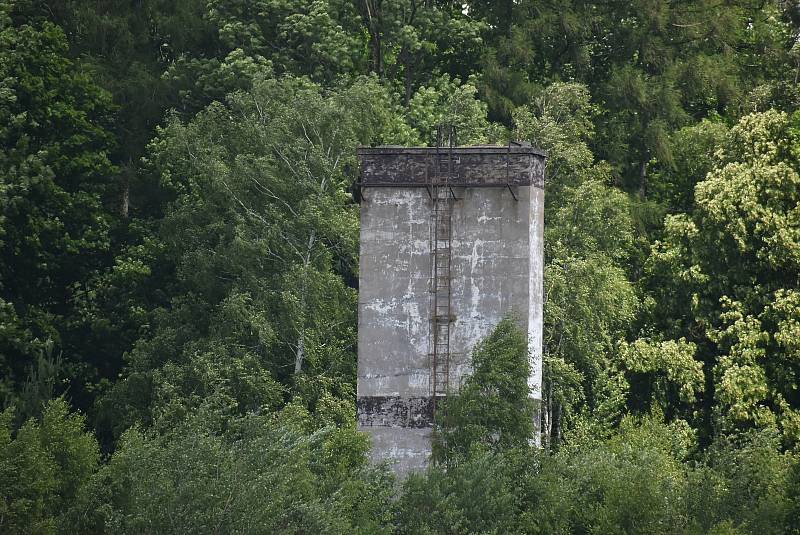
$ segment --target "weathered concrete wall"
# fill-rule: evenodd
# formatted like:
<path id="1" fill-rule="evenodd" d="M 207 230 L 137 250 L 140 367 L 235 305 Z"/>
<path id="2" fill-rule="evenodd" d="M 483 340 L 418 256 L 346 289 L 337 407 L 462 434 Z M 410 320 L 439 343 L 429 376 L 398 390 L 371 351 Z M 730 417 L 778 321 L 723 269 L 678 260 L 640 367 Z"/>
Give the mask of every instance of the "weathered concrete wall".
<path id="1" fill-rule="evenodd" d="M 359 319 L 358 342 L 359 361 L 358 384 L 359 396 L 390 396 L 407 398 L 429 396 L 430 365 L 428 360 L 430 311 L 429 294 L 430 266 L 430 201 L 425 189 L 381 188 L 367 191 L 361 205 L 361 226 L 359 278 Z"/>
<path id="2" fill-rule="evenodd" d="M 399 176 L 386 183 L 378 180 L 393 168 L 384 159 L 408 170 L 408 158 L 424 162 L 424 153 L 405 154 L 409 149 L 384 148 L 389 154 L 371 154 L 368 164 L 373 182 L 383 187 L 370 187 L 366 179 L 361 207 L 361 252 L 360 256 L 358 378 L 359 426 L 372 435 L 374 460 L 392 462 L 400 475 L 425 466 L 430 453 L 431 401 L 431 213 L 433 202 L 419 181 L 403 185 Z M 469 354 L 475 344 L 491 332 L 504 316 L 511 314 L 528 333 L 532 365 L 530 383 L 537 398 L 541 393 L 541 367 L 543 190 L 539 187 L 543 158 L 536 152 L 521 153 L 517 167 L 529 174 L 510 190 L 505 187 L 461 187 L 454 190 L 458 198 L 453 204 L 452 223 L 451 314 L 456 317 L 450 331 L 450 386 L 456 388 L 470 371 Z M 484 180 L 472 173 L 470 183 L 502 186 L 506 171 L 494 154 L 478 154 L 470 168 L 482 171 Z M 462 172 L 469 155 L 461 155 Z"/>

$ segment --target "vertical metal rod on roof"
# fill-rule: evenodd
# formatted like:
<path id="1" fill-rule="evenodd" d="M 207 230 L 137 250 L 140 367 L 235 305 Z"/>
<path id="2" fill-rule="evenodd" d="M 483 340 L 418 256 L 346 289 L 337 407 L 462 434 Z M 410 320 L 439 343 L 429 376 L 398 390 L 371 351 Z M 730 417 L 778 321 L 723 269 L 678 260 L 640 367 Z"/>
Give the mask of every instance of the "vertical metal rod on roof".
<path id="1" fill-rule="evenodd" d="M 506 185 L 514 200 L 515 201 L 519 201 L 511 186 L 510 177 L 510 173 L 509 169 L 510 165 L 510 159 L 512 140 L 509 138 L 507 149 L 505 166 L 506 170 Z"/>

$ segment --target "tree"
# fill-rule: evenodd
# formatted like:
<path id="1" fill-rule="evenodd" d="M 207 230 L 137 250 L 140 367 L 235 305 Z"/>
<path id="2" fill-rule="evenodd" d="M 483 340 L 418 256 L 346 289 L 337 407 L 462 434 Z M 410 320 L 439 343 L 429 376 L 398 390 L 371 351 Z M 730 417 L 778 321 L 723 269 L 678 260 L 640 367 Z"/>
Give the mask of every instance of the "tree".
<path id="1" fill-rule="evenodd" d="M 411 474 L 404 483 L 396 507 L 395 534 L 416 534 L 459 533 L 470 534 L 507 532 L 522 533 L 519 523 L 521 500 L 518 491 L 519 479 L 529 474 L 519 468 L 526 467 L 523 463 L 516 463 L 508 457 L 480 449 L 473 449 L 469 457 L 443 467 L 434 467 L 421 474 Z"/>
<path id="2" fill-rule="evenodd" d="M 703 0 L 676 3 L 663 0 L 602 3 L 566 0 L 560 2 L 501 4 L 491 11 L 475 1 L 476 11 L 496 21 L 496 11 L 510 13 L 509 23 L 495 22 L 487 36 L 480 89 L 490 107 L 490 118 L 511 122 L 513 109 L 528 102 L 541 88 L 556 81 L 584 82 L 591 90 L 593 102 L 600 105 L 604 112 L 596 120 L 597 132 L 591 144 L 594 153 L 611 164 L 618 184 L 644 199 L 649 196 L 651 167 L 655 162 L 672 167 L 674 159 L 669 140 L 672 132 L 695 121 L 715 114 L 737 118 L 758 93 L 768 102 L 787 101 L 787 82 L 765 83 L 766 70 L 786 81 L 788 66 L 796 64 L 790 54 L 794 35 L 775 7 L 747 0 L 722 3 Z"/>
<path id="3" fill-rule="evenodd" d="M 403 98 L 403 102 L 407 107 L 414 92 L 418 87 L 430 85 L 433 78 L 440 75 L 448 75 L 465 79 L 474 73 L 472 66 L 478 58 L 482 43 L 481 32 L 485 26 L 482 21 L 473 17 L 463 9 L 463 3 L 448 0 L 433 2 L 418 0 L 407 0 L 387 2 L 380 0 L 356 1 L 363 26 L 369 35 L 370 69 L 398 89 Z"/>
<path id="4" fill-rule="evenodd" d="M 366 464 L 367 440 L 351 426 L 316 429 L 307 413 L 292 407 L 278 414 L 233 418 L 221 426 L 214 416 L 199 411 L 163 433 L 133 427 L 124 434 L 116 452 L 94 480 L 92 492 L 80 503 L 84 522 L 75 527 L 82 531 L 94 530 L 118 533 L 321 533 L 388 533 L 392 487 L 389 475 Z"/>
<path id="5" fill-rule="evenodd" d="M 472 80 L 463 83 L 444 74 L 427 86 L 423 85 L 414 93 L 405 109 L 405 120 L 416 135 L 405 142 L 411 145 L 421 144 L 431 146 L 436 144 L 437 126 L 444 124 L 453 125 L 456 129 L 456 143 L 461 145 L 484 144 L 491 142 L 507 142 L 507 134 L 499 125 L 488 122 L 486 105 L 478 98 L 477 90 Z"/>
<path id="6" fill-rule="evenodd" d="M 148 422 L 156 415 L 170 414 L 177 419 L 200 405 L 211 404 L 227 415 L 275 410 L 291 397 L 303 398 L 311 409 L 327 392 L 352 404 L 355 369 L 355 292 L 353 288 L 357 242 L 357 208 L 348 192 L 355 167 L 355 146 L 380 136 L 391 115 L 385 91 L 371 78 L 327 92 L 303 79 L 285 78 L 259 80 L 252 91 L 231 94 L 226 104 L 214 103 L 188 122 L 174 118 L 152 144 L 147 165 L 174 197 L 159 230 L 159 239 L 165 248 L 162 258 L 175 269 L 167 301 L 153 312 L 153 328 L 142 336 L 130 354 L 128 375 L 103 402 L 105 417 L 120 431 L 138 419 Z"/>
<path id="7" fill-rule="evenodd" d="M 34 0 L 35 11 L 63 28 L 70 45 L 70 56 L 85 69 L 91 72 L 99 84 L 112 94 L 118 109 L 115 117 L 119 125 L 114 131 L 120 142 L 115 148 L 115 162 L 125 165 L 134 165 L 143 152 L 157 125 L 162 119 L 167 107 L 175 104 L 162 77 L 169 64 L 190 50 L 196 54 L 206 54 L 219 46 L 211 24 L 204 17 L 205 11 L 202 6 L 192 2 L 166 2 L 162 0 L 144 0 L 135 4 L 118 0 L 113 0 L 96 5 L 88 5 L 78 0 L 60 0 L 43 2 Z"/>
<path id="8" fill-rule="evenodd" d="M 0 6 L 0 141 L 0 222 L 0 306 L 6 328 L 0 336 L 0 361 L 6 398 L 27 376 L 28 370 L 45 341 L 52 340 L 63 354 L 68 376 L 75 377 L 73 395 L 79 397 L 86 387 L 115 367 L 83 343 L 84 325 L 75 309 L 75 298 L 88 276 L 110 263 L 110 230 L 114 218 L 106 203 L 115 169 L 108 158 L 114 142 L 107 128 L 112 107 L 109 94 L 97 87 L 88 75 L 67 58 L 67 44 L 62 30 L 47 21 L 36 25 L 17 21 L 16 3 L 2 2 Z"/>
<path id="9" fill-rule="evenodd" d="M 596 162 L 589 145 L 594 137 L 593 119 L 599 111 L 590 101 L 588 89 L 580 84 L 557 83 L 543 89 L 531 103 L 515 110 L 516 136 L 548 151 L 545 205 L 545 240 L 544 367 L 545 377 L 542 418 L 543 443 L 555 446 L 561 442 L 565 431 L 575 424 L 580 414 L 592 414 L 592 421 L 614 423 L 620 418 L 624 407 L 627 386 L 615 347 L 616 341 L 625 337 L 634 320 L 639 303 L 626 270 L 633 252 L 633 229 L 628 198 L 608 185 L 610 178 L 607 164 Z"/>
<path id="10" fill-rule="evenodd" d="M 483 98 L 488 103 L 491 119 L 511 124 L 515 108 L 530 102 L 542 88 L 552 83 L 571 81 L 591 81 L 591 58 L 597 30 L 603 26 L 600 21 L 601 9 L 596 3 L 565 1 L 543 3 L 523 2 L 486 2 L 482 0 L 472 0 L 469 7 L 488 22 L 481 62 L 481 83 L 479 87 Z"/>
<path id="11" fill-rule="evenodd" d="M 72 521 L 69 516 L 69 511 L 97 468 L 99 461 L 99 451 L 97 442 L 91 434 L 86 432 L 84 416 L 69 412 L 69 406 L 62 398 L 47 403 L 40 420 L 30 418 L 12 437 L 13 408 L 6 409 L 0 416 L 0 504 L 0 526 L 4 533 L 66 533 L 71 531 Z"/>
<path id="12" fill-rule="evenodd" d="M 797 217 L 800 182 L 798 171 L 798 117 L 775 111 L 746 116 L 728 133 L 710 174 L 696 186 L 693 212 L 666 217 L 664 239 L 655 243 L 648 264 L 648 286 L 661 312 L 653 321 L 667 337 L 686 333 L 697 346 L 697 359 L 702 363 L 707 389 L 702 406 L 703 420 L 695 422 L 708 433 L 728 432 L 750 426 L 779 428 L 787 445 L 799 441 L 800 400 L 797 396 L 796 324 L 800 309 L 796 293 L 800 233 Z"/>
<path id="13" fill-rule="evenodd" d="M 712 170 L 714 163 L 713 156 L 717 147 L 721 145 L 728 130 L 727 126 L 719 120 L 705 119 L 696 124 L 684 127 L 672 133 L 669 137 L 669 149 L 673 160 L 669 166 L 658 161 L 653 167 L 653 172 L 649 181 L 650 198 L 663 206 L 670 212 L 690 212 L 693 206 L 695 185 L 705 179 L 708 172 Z"/>
<path id="14" fill-rule="evenodd" d="M 480 342 L 473 350 L 471 362 L 472 372 L 458 392 L 445 400 L 441 419 L 437 423 L 436 440 L 434 456 L 440 460 L 455 462 L 461 457 L 466 456 L 473 448 L 483 446 L 494 451 L 525 445 L 533 439 L 536 410 L 528 385 L 530 370 L 526 336 L 510 319 L 504 319 L 495 328 L 491 334 Z"/>
<path id="15" fill-rule="evenodd" d="M 789 479 L 787 484 L 788 490 L 787 494 L 790 501 L 790 510 L 787 516 L 787 519 L 795 519 L 800 513 L 800 460 L 796 459 L 792 467 L 789 475 Z M 796 535 L 800 530 L 800 526 L 794 525 L 787 525 L 787 533 L 791 535 Z"/>
<path id="16" fill-rule="evenodd" d="M 213 46 L 191 46 L 171 52 L 172 61 L 165 65 L 164 71 L 172 106 L 190 116 L 214 101 L 224 101 L 226 95 L 237 90 L 249 90 L 256 79 L 274 71 L 278 75 L 307 77 L 315 82 L 328 85 L 343 77 L 367 73 L 365 38 L 352 2 L 341 0 L 304 0 L 297 2 L 282 0 L 215 0 L 199 9 L 203 27 L 208 29 Z"/>
<path id="17" fill-rule="evenodd" d="M 698 529 L 707 530 L 715 524 L 720 527 L 726 524 L 740 532 L 748 533 L 785 534 L 786 528 L 796 522 L 791 514 L 788 488 L 791 468 L 797 458 L 790 453 L 782 451 L 780 435 L 773 430 L 760 431 L 750 430 L 746 432 L 719 438 L 707 451 L 700 466 L 690 474 L 693 492 L 689 496 L 687 503 L 691 515 L 697 519 Z"/>

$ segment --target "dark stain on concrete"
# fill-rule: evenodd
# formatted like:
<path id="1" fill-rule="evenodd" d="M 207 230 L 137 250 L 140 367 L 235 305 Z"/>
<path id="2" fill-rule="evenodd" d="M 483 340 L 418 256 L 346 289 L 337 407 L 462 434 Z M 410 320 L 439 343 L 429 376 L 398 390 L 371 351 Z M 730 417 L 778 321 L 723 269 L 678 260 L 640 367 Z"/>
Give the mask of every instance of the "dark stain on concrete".
<path id="1" fill-rule="evenodd" d="M 358 422 L 362 426 L 375 426 L 413 428 L 433 427 L 433 401 L 431 397 L 368 396 L 362 396 L 357 399 Z"/>

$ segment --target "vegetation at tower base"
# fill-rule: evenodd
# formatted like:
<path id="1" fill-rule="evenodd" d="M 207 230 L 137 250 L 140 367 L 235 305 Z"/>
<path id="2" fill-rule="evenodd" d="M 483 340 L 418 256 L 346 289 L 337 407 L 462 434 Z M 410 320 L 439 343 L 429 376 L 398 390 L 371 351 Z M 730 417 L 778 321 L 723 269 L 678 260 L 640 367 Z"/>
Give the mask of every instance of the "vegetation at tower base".
<path id="1" fill-rule="evenodd" d="M 798 103 L 800 12 L 794 3 L 738 1 L 529 2 L 315 1 L 255 0 L 169 1 L 0 0 L 0 531 L 4 533 L 202 532 L 521 533 L 798 533 L 800 512 L 797 255 L 800 150 Z M 489 338 L 475 353 L 480 368 L 446 425 L 449 441 L 438 466 L 401 484 L 366 462 L 364 438 L 353 431 L 358 217 L 348 188 L 355 179 L 354 148 L 360 144 L 427 144 L 437 123 L 457 123 L 461 143 L 505 142 L 511 135 L 547 150 L 543 449 L 529 448 L 524 423 L 508 402 L 525 387 L 501 374 L 505 398 L 480 387 L 504 366 L 523 363 L 519 338 Z"/>
<path id="2" fill-rule="evenodd" d="M 780 452 L 778 437 L 770 432 L 752 432 L 717 443 L 704 455 L 696 455 L 693 435 L 685 424 L 664 425 L 658 417 L 624 418 L 613 438 L 599 439 L 594 436 L 571 436 L 570 445 L 555 453 L 537 448 L 520 447 L 492 452 L 485 448 L 476 448 L 464 459 L 409 477 L 397 502 L 396 530 L 400 533 L 497 533 L 556 534 L 605 532 L 637 534 L 782 533 L 794 528 L 792 471 L 797 465 L 797 458 Z"/>

